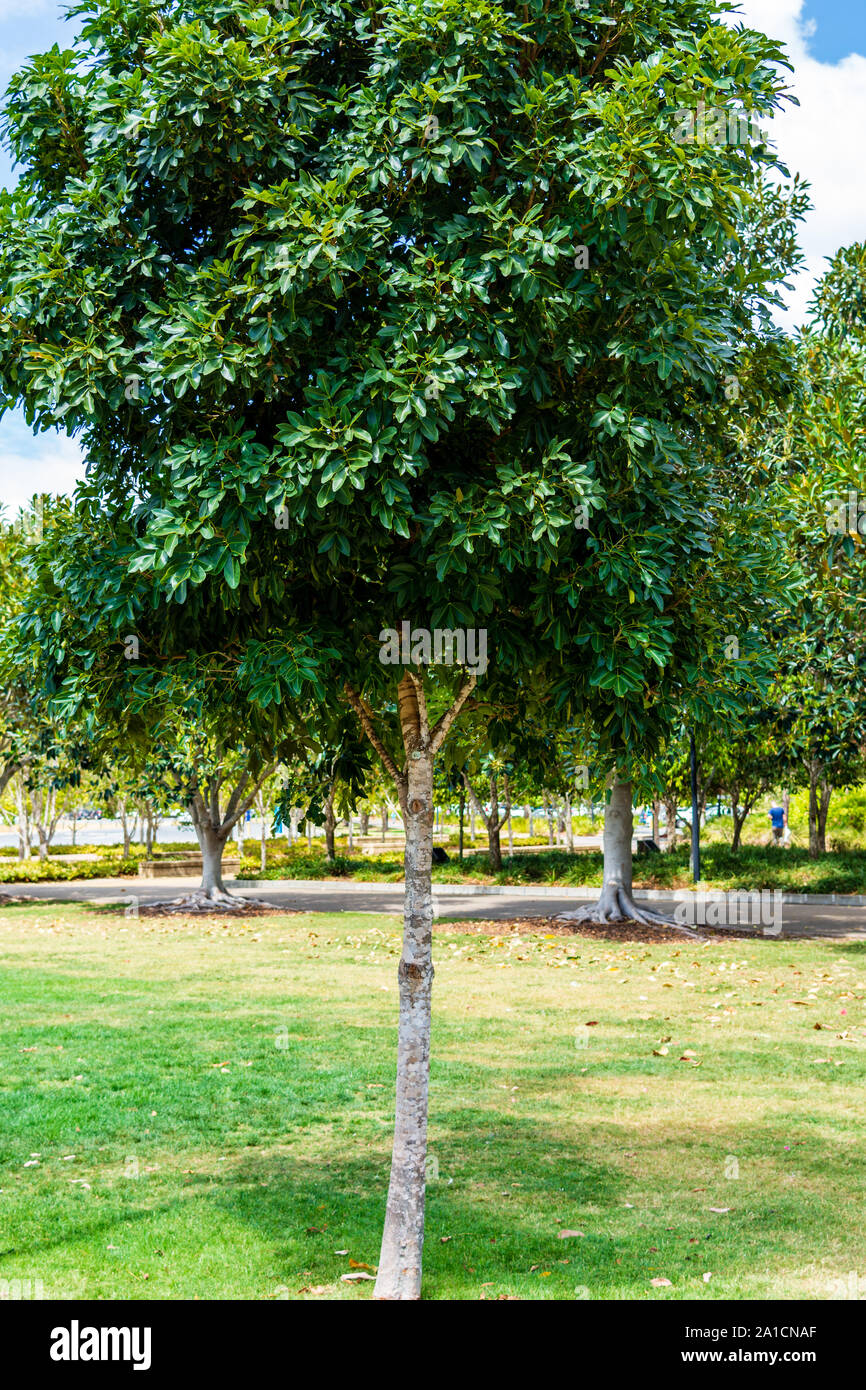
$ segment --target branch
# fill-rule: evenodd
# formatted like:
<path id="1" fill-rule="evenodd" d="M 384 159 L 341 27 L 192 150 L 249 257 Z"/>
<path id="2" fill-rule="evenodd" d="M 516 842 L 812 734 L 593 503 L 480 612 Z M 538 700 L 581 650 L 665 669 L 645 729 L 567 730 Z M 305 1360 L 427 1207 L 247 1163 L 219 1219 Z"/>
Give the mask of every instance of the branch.
<path id="1" fill-rule="evenodd" d="M 249 768 L 245 767 L 239 781 L 229 797 L 225 810 L 225 814 L 219 823 L 221 827 L 230 821 L 232 825 L 236 822 L 239 804 L 249 780 Z"/>
<path id="2" fill-rule="evenodd" d="M 210 776 L 209 780 L 210 812 L 211 822 L 215 830 L 219 825 L 221 818 L 219 804 L 220 778 L 219 771 Z"/>
<path id="3" fill-rule="evenodd" d="M 203 829 L 209 825 L 211 829 L 215 828 L 210 824 L 210 818 L 206 803 L 197 787 L 192 793 L 191 804 L 191 817 L 193 821 L 194 828 L 199 829 Z"/>
<path id="4" fill-rule="evenodd" d="M 230 800 L 226 813 L 226 817 L 221 828 L 230 831 L 238 821 L 254 803 L 265 783 L 276 769 L 279 763 L 273 762 L 264 769 L 248 794 L 235 809 L 230 819 L 230 809 L 235 796 L 239 796 L 247 780 L 249 774 L 245 771 L 243 779 Z"/>
<path id="5" fill-rule="evenodd" d="M 388 773 L 399 790 L 404 786 L 404 778 L 384 746 L 375 729 L 370 711 L 356 691 L 347 682 L 343 687 L 347 699 L 358 717 L 366 735 Z"/>
<path id="6" fill-rule="evenodd" d="M 507 773 L 503 773 L 503 784 L 505 795 L 505 807 L 503 813 L 498 822 L 498 828 L 501 829 L 506 822 L 511 811 L 511 795 L 510 780 Z"/>
<path id="7" fill-rule="evenodd" d="M 451 707 L 439 720 L 432 730 L 430 737 L 430 752 L 435 755 L 441 746 L 451 727 L 476 684 L 476 676 L 472 674 L 466 677 L 454 703 Z"/>
<path id="8" fill-rule="evenodd" d="M 490 820 L 487 815 L 468 778 L 464 768 L 461 773 L 465 786 L 468 792 L 471 804 L 487 829 L 490 830 L 491 826 Z"/>
<path id="9" fill-rule="evenodd" d="M 0 773 L 0 796 L 1 798 L 8 784 L 18 768 L 16 763 L 8 762 Z"/>
<path id="10" fill-rule="evenodd" d="M 430 734 L 427 704 L 424 688 L 423 679 L 410 670 L 408 674 L 416 693 L 418 707 L 420 739 L 422 747 L 426 749 L 429 743 Z"/>

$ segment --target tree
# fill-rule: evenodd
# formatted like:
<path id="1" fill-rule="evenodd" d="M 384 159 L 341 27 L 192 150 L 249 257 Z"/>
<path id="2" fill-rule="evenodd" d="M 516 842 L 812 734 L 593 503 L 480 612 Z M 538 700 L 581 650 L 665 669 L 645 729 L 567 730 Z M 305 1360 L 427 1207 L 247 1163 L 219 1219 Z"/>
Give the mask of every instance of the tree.
<path id="1" fill-rule="evenodd" d="M 731 846 L 734 852 L 739 851 L 744 825 L 758 799 L 778 783 L 784 764 L 779 752 L 776 734 L 768 718 L 767 710 L 758 708 L 735 729 L 712 730 L 700 754 L 706 796 L 723 797 L 730 801 L 733 828 Z"/>
<path id="2" fill-rule="evenodd" d="M 839 251 L 817 289 L 813 304 L 813 323 L 796 339 L 797 388 L 789 399 L 774 403 L 760 424 L 752 422 L 750 444 L 761 469 L 771 482 L 767 500 L 785 544 L 786 591 L 768 635 L 777 650 L 778 671 L 774 694 L 789 775 L 809 787 L 809 852 L 813 858 L 824 852 L 827 813 L 833 786 L 847 786 L 860 778 L 866 738 L 866 711 L 862 698 L 866 661 L 862 599 L 866 582 L 866 508 L 861 490 L 863 445 L 866 434 L 866 324 L 862 310 L 866 288 L 866 246 L 857 244 Z"/>
<path id="3" fill-rule="evenodd" d="M 766 145 L 683 147 L 678 109 L 703 99 L 711 71 L 728 97 L 760 115 L 778 104 L 782 55 L 765 37 L 715 22 L 709 0 L 648 0 L 623 8 L 549 0 L 458 7 L 446 0 L 379 6 L 321 0 L 267 14 L 243 4 L 108 2 L 86 15 L 78 57 L 52 50 L 13 79 L 7 109 L 8 140 L 24 170 L 0 211 L 0 388 L 36 425 L 81 430 L 90 462 L 83 502 L 111 528 L 88 599 L 116 629 L 145 613 L 138 581 L 160 619 L 150 627 L 153 659 L 176 660 L 183 629 L 199 633 L 189 650 L 224 654 L 238 696 L 267 715 L 313 692 L 327 710 L 346 699 L 397 790 L 406 831 L 395 1138 L 377 1298 L 420 1296 L 431 984 L 433 771 L 447 733 L 483 679 L 486 707 L 518 706 L 525 718 L 549 696 L 567 719 L 599 714 L 609 753 L 627 764 L 668 717 L 653 671 L 676 667 L 672 688 L 700 681 L 705 643 L 737 601 L 743 554 L 716 546 L 731 576 L 705 575 L 718 499 L 702 450 L 710 432 L 707 409 L 730 372 L 737 340 L 755 337 L 774 272 L 746 211 L 756 169 L 776 162 Z M 71 659 L 46 632 L 46 645 L 61 674 Z"/>

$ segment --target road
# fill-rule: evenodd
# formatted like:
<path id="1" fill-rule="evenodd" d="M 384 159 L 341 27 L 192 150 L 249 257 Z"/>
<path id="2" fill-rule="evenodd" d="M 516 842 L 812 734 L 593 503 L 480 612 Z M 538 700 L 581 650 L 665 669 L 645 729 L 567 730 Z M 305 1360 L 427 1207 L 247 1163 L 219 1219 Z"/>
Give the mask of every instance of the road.
<path id="1" fill-rule="evenodd" d="M 400 915 L 402 906 L 403 884 L 294 884 L 289 881 L 275 881 L 259 886 L 237 886 L 233 891 L 292 911 L 372 913 Z M 0 886 L 0 891 L 56 902 L 137 902 L 141 905 L 191 892 L 198 880 L 188 878 L 168 878 L 159 880 L 105 879 Z M 572 894 L 534 895 L 507 891 L 481 894 L 461 893 L 458 886 L 448 885 L 448 892 L 434 889 L 437 914 L 441 919 L 478 919 L 547 918 L 576 909 L 580 901 Z M 782 929 L 784 936 L 866 939 L 866 906 L 785 903 L 782 907 Z M 675 900 L 654 898 L 647 906 L 672 914 Z"/>

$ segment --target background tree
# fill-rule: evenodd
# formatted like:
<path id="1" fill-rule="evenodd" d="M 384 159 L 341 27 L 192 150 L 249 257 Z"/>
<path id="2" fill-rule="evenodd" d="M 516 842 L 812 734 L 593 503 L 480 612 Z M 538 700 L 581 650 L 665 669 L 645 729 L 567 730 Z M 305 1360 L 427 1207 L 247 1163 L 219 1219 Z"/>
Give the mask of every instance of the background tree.
<path id="1" fill-rule="evenodd" d="M 809 849 L 813 858 L 824 852 L 827 810 L 833 787 L 849 785 L 859 777 L 866 736 L 866 709 L 862 697 L 866 667 L 864 616 L 866 612 L 866 499 L 863 494 L 863 449 L 866 438 L 866 330 L 862 309 L 866 281 L 863 243 L 839 251 L 815 293 L 813 324 L 798 336 L 796 389 L 788 399 L 772 403 L 764 419 L 749 426 L 750 444 L 760 468 L 771 483 L 765 498 L 785 543 L 786 590 L 768 637 L 779 654 L 775 695 L 788 763 L 799 781 L 809 787 Z"/>

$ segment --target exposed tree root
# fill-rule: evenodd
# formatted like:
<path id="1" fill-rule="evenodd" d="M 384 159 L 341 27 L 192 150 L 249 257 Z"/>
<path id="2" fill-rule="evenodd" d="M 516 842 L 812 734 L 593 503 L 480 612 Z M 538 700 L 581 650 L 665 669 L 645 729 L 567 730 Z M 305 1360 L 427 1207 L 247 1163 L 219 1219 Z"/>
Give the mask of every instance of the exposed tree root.
<path id="1" fill-rule="evenodd" d="M 644 925 L 666 928 L 691 940 L 700 941 L 707 940 L 701 934 L 650 908 L 639 907 L 632 896 L 622 885 L 607 884 L 597 902 L 557 915 L 557 921 L 603 925 L 608 923 L 634 921 Z"/>
<path id="2" fill-rule="evenodd" d="M 144 912 L 213 913 L 245 913 L 262 910 L 277 910 L 274 905 L 257 898 L 239 897 L 224 890 L 214 889 L 208 892 L 198 888 L 192 893 L 171 899 L 159 900 L 142 905 L 140 910 Z"/>

